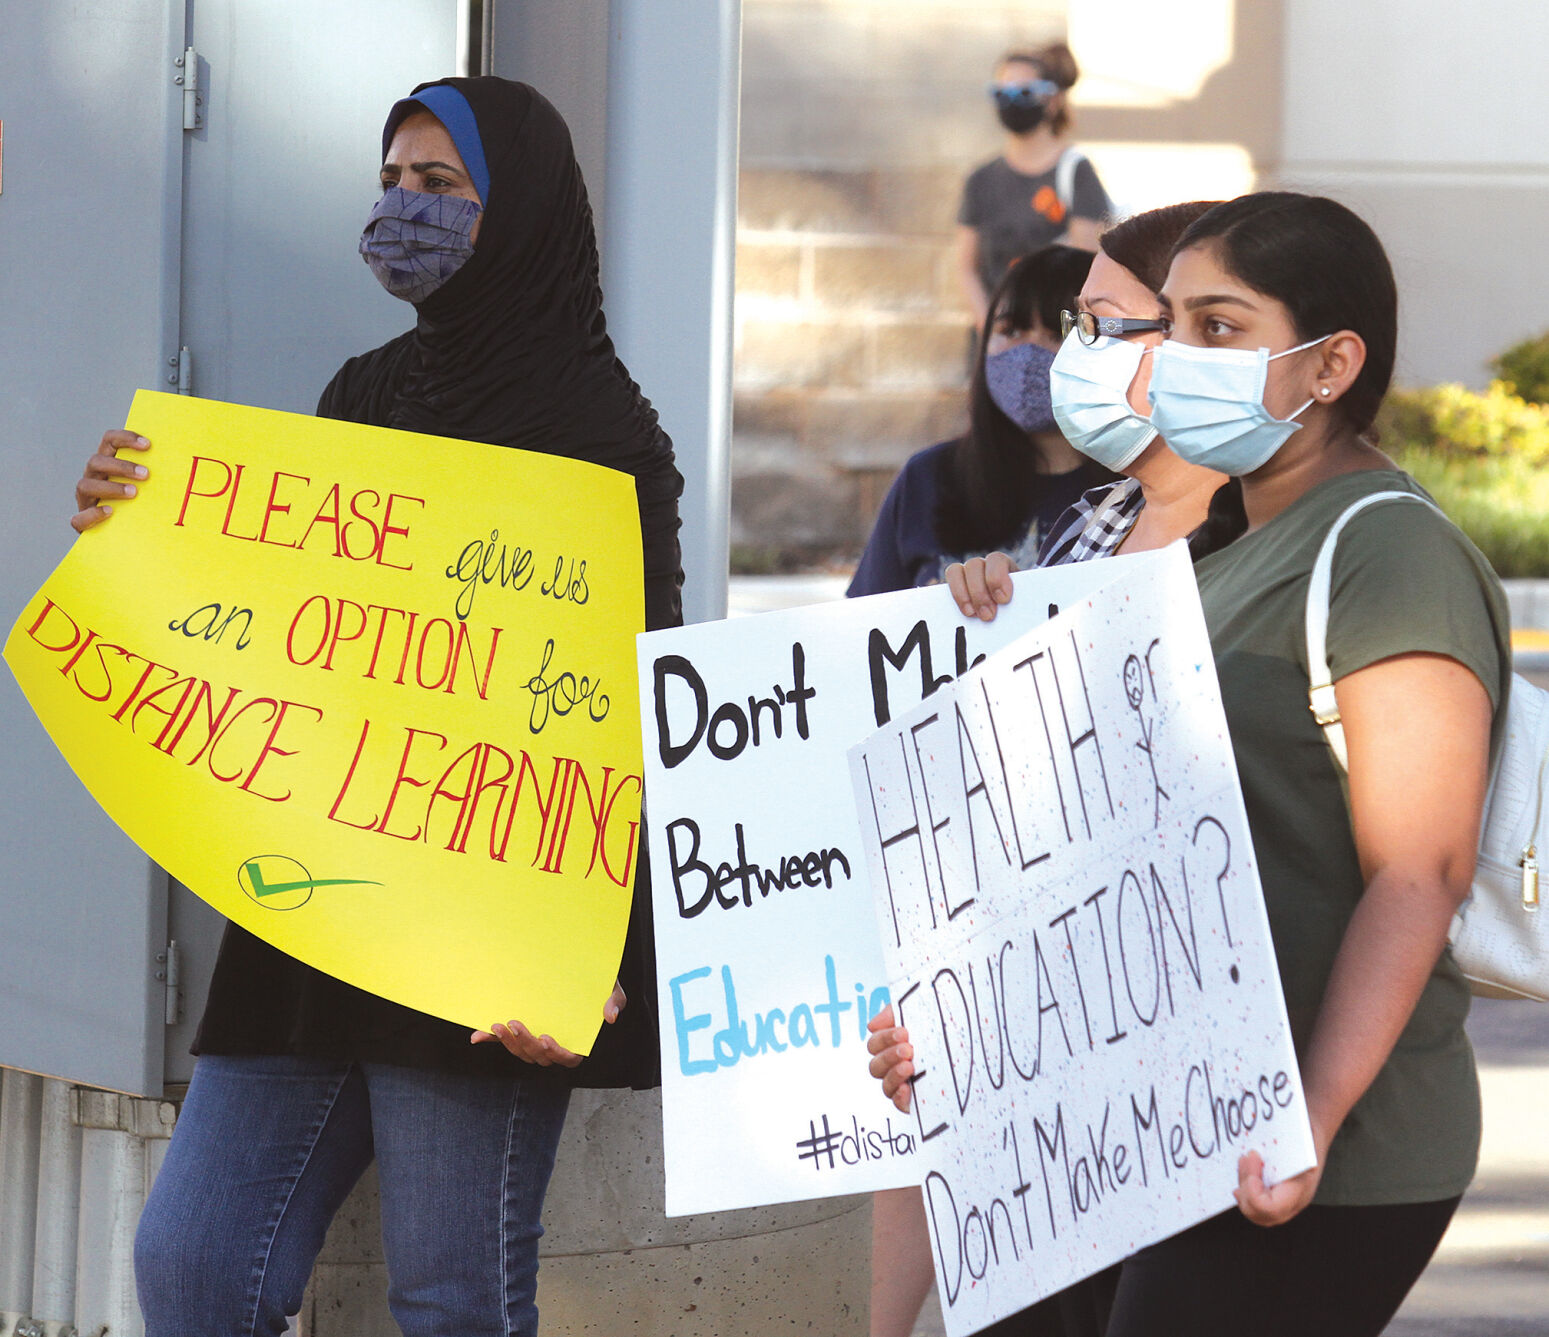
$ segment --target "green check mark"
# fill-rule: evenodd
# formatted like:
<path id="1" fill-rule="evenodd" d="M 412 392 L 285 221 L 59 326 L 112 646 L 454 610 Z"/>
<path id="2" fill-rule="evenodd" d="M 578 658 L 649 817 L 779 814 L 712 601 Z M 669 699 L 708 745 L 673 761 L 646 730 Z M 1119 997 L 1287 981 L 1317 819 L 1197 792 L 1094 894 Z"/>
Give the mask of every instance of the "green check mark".
<path id="1" fill-rule="evenodd" d="M 244 865 L 254 895 L 261 898 L 287 892 L 337 885 L 383 885 L 375 881 L 355 879 L 311 879 L 270 884 L 266 884 L 263 878 L 260 865 L 257 861 L 250 861 Z"/>

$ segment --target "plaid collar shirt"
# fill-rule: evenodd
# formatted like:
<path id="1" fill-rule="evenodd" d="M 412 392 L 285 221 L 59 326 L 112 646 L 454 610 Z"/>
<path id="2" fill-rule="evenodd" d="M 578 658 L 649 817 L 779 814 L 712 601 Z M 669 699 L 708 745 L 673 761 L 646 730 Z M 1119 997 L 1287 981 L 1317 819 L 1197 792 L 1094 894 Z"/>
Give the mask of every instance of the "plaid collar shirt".
<path id="1" fill-rule="evenodd" d="M 1130 532 L 1144 507 L 1144 498 L 1139 483 L 1126 477 L 1115 484 L 1106 484 L 1088 490 L 1060 517 L 1039 549 L 1037 566 L 1058 565 L 1112 555 Z"/>

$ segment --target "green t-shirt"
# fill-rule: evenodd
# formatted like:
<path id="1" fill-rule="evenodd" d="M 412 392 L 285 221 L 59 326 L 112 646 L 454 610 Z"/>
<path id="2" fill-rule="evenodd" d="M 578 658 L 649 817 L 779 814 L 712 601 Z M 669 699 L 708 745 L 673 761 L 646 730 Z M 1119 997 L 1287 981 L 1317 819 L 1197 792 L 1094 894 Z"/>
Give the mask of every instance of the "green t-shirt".
<path id="1" fill-rule="evenodd" d="M 1406 473 L 1382 469 L 1339 476 L 1318 485 L 1265 525 L 1197 564 L 1196 574 L 1215 656 L 1295 1045 L 1300 1055 L 1308 1042 L 1347 923 L 1364 889 L 1341 774 L 1309 709 L 1304 614 L 1309 575 L 1323 537 L 1348 504 L 1375 491 L 1403 490 L 1426 495 Z M 1368 508 L 1350 521 L 1340 535 L 1333 568 L 1327 643 L 1334 680 L 1393 655 L 1414 651 L 1444 654 L 1472 670 L 1489 693 L 1499 730 L 1511 674 L 1508 612 L 1502 588 L 1486 560 L 1458 529 L 1429 507 L 1396 501 Z M 1448 951 L 1443 954 L 1391 1056 L 1345 1121 L 1330 1149 L 1316 1201 L 1329 1205 L 1376 1205 L 1442 1200 L 1464 1191 L 1476 1166 L 1480 1125 L 1477 1077 L 1464 1027 L 1470 993 Z"/>

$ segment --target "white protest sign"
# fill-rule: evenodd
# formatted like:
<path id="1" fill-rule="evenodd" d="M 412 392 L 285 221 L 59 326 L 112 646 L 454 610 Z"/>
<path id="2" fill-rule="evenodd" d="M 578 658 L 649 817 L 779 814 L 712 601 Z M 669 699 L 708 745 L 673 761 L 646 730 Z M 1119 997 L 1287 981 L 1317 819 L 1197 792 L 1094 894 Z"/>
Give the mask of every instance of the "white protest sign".
<path id="1" fill-rule="evenodd" d="M 1213 660 L 1187 553 L 1180 543 L 1161 553 L 1089 564 L 1110 580 L 859 744 L 849 755 L 894 1000 L 917 1051 L 912 1119 L 947 1333 L 969 1334 L 1152 1243 L 1232 1206 L 1239 1155 L 1256 1148 L 1275 1180 L 1313 1165 L 1312 1142 Z M 1039 572 L 1015 596 L 1037 593 Z"/>
<path id="2" fill-rule="evenodd" d="M 881 1097 L 879 1085 L 866 1074 L 865 1023 L 889 998 L 846 759 L 847 750 L 889 718 L 1049 614 L 1049 606 L 1081 599 L 1106 579 L 1089 563 L 1016 577 L 1018 594 L 995 623 L 964 622 L 945 588 L 935 587 L 644 634 L 638 642 L 662 1044 L 667 1213 L 673 1215 L 815 1198 L 920 1182 L 912 1124 Z"/>

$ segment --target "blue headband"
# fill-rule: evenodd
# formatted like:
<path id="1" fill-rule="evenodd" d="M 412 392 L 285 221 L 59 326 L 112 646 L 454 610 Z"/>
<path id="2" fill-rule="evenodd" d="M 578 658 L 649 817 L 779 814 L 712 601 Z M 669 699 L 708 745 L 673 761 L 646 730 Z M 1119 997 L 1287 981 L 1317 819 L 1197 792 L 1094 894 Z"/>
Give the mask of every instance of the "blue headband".
<path id="1" fill-rule="evenodd" d="M 433 85 L 393 105 L 384 127 L 382 152 L 385 159 L 395 131 L 404 119 L 420 109 L 428 111 L 438 119 L 448 131 L 469 175 L 481 203 L 486 205 L 490 181 L 477 122 L 471 107 L 462 93 L 449 85 Z"/>

